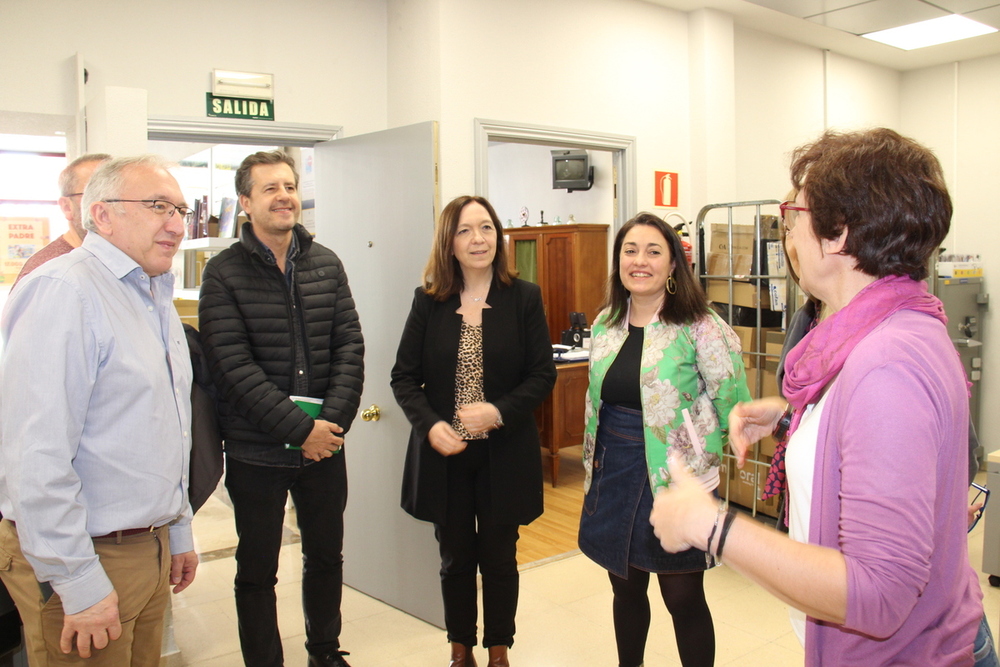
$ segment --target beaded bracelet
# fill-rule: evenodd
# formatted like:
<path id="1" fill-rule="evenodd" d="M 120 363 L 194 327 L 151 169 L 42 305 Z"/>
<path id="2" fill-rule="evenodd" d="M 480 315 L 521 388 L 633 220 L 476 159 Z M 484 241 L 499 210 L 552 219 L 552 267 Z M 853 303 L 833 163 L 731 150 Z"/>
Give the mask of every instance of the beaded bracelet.
<path id="1" fill-rule="evenodd" d="M 705 551 L 711 554 L 711 546 L 717 530 L 719 526 L 720 517 L 725 513 L 725 506 L 723 503 L 719 503 L 717 514 L 707 542 Z"/>
<path id="2" fill-rule="evenodd" d="M 723 548 L 729 531 L 736 517 L 737 512 L 734 508 L 730 507 L 725 518 L 722 529 L 720 532 L 719 543 L 715 556 L 718 560 L 722 561 Z"/>

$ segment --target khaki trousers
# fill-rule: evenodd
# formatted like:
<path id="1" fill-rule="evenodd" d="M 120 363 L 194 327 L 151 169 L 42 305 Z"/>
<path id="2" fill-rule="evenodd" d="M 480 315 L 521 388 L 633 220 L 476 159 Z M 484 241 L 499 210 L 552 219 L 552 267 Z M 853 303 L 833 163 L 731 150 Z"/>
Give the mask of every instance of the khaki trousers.
<path id="1" fill-rule="evenodd" d="M 60 643 L 64 614 L 59 595 L 36 580 L 33 569 L 22 553 L 16 529 L 9 521 L 0 522 L 0 575 L 17 607 L 23 622 L 28 661 L 31 667 L 52 667 L 66 665 L 86 665 L 90 667 L 159 667 L 165 610 L 169 599 L 169 577 L 171 561 L 167 526 L 151 532 L 120 538 L 94 538 L 94 548 L 118 595 L 122 635 L 103 649 L 93 650 L 90 659 L 82 659 L 74 648 L 68 656 L 61 652 Z"/>

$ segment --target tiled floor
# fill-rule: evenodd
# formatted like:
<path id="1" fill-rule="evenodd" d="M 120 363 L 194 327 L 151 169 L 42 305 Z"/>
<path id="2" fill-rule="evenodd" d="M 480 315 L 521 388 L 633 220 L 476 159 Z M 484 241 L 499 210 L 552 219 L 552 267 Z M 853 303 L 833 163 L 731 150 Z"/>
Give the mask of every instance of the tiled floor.
<path id="1" fill-rule="evenodd" d="M 510 654 L 514 665 L 526 667 L 613 667 L 617 664 L 611 620 L 611 593 L 605 572 L 578 552 L 522 571 L 516 643 Z M 194 584 L 186 591 L 174 597 L 174 631 L 185 664 L 194 667 L 237 667 L 241 664 L 232 589 L 235 565 L 231 554 L 235 539 L 230 509 L 215 496 L 197 516 L 195 528 L 199 551 L 205 555 Z M 706 590 L 717 630 L 717 665 L 802 666 L 804 654 L 789 626 L 786 606 L 724 565 L 706 574 Z M 352 667 L 445 667 L 449 659 L 445 632 L 348 588 L 343 602 L 344 627 L 341 639 Z M 289 530 L 287 544 L 283 547 L 278 590 L 278 608 L 287 666 L 306 665 L 303 622 L 299 599 L 300 550 L 293 532 Z M 669 616 L 654 596 L 653 616 L 646 653 L 646 667 L 680 666 Z M 986 611 L 995 635 L 1000 617 L 1000 590 L 989 587 L 985 574 L 981 576 Z M 980 569 L 982 549 L 982 524 L 970 536 L 970 557 L 976 571 Z M 485 650 L 476 649 L 480 664 L 485 664 Z"/>

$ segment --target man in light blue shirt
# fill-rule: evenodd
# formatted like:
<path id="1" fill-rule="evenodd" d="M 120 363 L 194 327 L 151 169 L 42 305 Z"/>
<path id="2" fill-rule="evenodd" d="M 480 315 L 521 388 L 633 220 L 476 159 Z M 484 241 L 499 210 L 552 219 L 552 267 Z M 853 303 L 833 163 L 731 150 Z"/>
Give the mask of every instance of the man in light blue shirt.
<path id="1" fill-rule="evenodd" d="M 158 666 L 164 616 L 170 583 L 176 593 L 190 585 L 197 567 L 187 489 L 190 447 L 190 398 L 192 375 L 185 336 L 173 304 L 171 262 L 184 235 L 184 199 L 178 184 L 159 157 L 147 156 L 108 161 L 93 175 L 82 201 L 88 233 L 82 247 L 44 264 L 19 283 L 8 300 L 0 325 L 4 345 L 0 365 L 0 512 L 0 551 L 9 565 L 0 574 L 22 615 L 30 664 L 144 665 Z"/>

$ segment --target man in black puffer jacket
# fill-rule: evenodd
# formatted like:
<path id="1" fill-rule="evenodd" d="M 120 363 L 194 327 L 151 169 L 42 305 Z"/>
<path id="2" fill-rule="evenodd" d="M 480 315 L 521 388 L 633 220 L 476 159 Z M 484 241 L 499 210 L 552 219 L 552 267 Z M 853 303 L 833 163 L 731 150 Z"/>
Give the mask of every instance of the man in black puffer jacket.
<path id="1" fill-rule="evenodd" d="M 290 491 L 296 509 L 303 556 L 302 596 L 310 667 L 348 667 L 339 644 L 341 624 L 343 513 L 348 493 L 343 438 L 358 410 L 363 380 L 363 338 L 347 278 L 340 260 L 332 251 L 318 244 L 298 221 L 300 204 L 293 159 L 278 151 L 248 155 L 236 173 L 236 189 L 250 221 L 242 226 L 240 241 L 210 260 L 205 268 L 199 305 L 200 331 L 219 396 L 220 425 L 225 443 L 227 489 L 232 500 L 239 539 L 235 591 L 242 653 L 247 666 L 281 667 L 283 655 L 277 623 L 275 589 L 285 503 Z M 301 407 L 310 403 L 319 411 L 314 419 Z"/>

